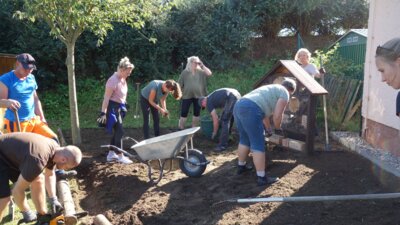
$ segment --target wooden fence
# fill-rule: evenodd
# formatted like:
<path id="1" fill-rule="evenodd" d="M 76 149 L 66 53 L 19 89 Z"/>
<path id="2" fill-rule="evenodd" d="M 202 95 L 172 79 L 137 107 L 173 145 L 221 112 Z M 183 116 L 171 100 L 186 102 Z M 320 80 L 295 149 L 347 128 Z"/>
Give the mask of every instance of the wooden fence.
<path id="1" fill-rule="evenodd" d="M 327 102 L 328 108 L 335 107 L 339 113 L 341 123 L 345 123 L 349 121 L 354 115 L 361 106 L 362 98 L 362 87 L 363 81 L 355 79 L 341 78 L 326 74 L 325 77 L 325 87 L 329 93 L 327 97 Z"/>
<path id="2" fill-rule="evenodd" d="M 0 75 L 4 74 L 4 73 L 8 72 L 14 68 L 16 60 L 16 55 L 8 54 L 6 54 L 0 53 Z"/>

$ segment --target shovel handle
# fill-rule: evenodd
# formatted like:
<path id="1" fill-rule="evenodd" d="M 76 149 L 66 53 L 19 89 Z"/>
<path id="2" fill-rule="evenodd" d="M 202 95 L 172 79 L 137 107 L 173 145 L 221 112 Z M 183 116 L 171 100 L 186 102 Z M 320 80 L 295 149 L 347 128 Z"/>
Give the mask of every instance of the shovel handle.
<path id="1" fill-rule="evenodd" d="M 17 110 L 13 110 L 14 114 L 15 121 L 17 125 L 17 131 L 20 132 L 21 132 L 21 127 L 19 118 L 18 111 Z"/>

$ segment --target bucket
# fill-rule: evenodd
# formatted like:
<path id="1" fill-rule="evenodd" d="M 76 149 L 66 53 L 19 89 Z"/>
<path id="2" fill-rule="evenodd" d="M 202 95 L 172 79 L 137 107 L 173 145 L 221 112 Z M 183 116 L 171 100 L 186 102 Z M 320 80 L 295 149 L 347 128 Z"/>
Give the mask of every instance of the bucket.
<path id="1" fill-rule="evenodd" d="M 208 116 L 204 116 L 203 118 L 202 116 L 200 122 L 202 134 L 208 138 L 210 138 L 211 140 L 213 129 L 213 123 L 212 118 Z M 219 128 L 217 134 L 215 138 L 218 139 L 221 131 Z"/>

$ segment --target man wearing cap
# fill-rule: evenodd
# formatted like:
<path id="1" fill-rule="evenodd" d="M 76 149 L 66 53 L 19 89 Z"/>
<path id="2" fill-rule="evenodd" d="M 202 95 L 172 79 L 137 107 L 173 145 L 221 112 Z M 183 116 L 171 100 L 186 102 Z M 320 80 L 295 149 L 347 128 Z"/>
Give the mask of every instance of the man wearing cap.
<path id="1" fill-rule="evenodd" d="M 218 146 L 213 150 L 218 151 L 222 151 L 226 149 L 228 145 L 229 133 L 233 120 L 233 110 L 235 103 L 239 100 L 241 96 L 239 92 L 235 89 L 231 88 L 222 88 L 216 90 L 207 96 L 199 98 L 199 105 L 204 109 L 205 107 L 210 114 L 212 118 L 213 122 L 213 126 L 212 139 L 216 137 L 218 131 L 219 125 L 219 119 L 217 114 L 216 109 L 220 108 L 224 110 L 223 111 L 221 117 L 221 133 L 219 138 L 219 142 Z"/>
<path id="2" fill-rule="evenodd" d="M 32 71 L 36 69 L 36 63 L 34 58 L 28 53 L 24 53 L 16 56 L 16 69 L 0 76 L 0 107 L 4 107 L 8 108 L 5 114 L 4 125 L 7 132 L 17 132 L 17 118 L 15 118 L 13 111 L 18 110 L 18 115 L 22 132 L 31 132 L 40 134 L 44 136 L 58 141 L 57 135 L 48 127 L 39 98 L 36 92 L 38 86 Z"/>
<path id="3" fill-rule="evenodd" d="M 2 219 L 2 214 L 7 205 L 10 201 L 10 195 L 22 213 L 24 222 L 30 222 L 37 219 L 39 224 L 48 224 L 49 218 L 45 196 L 45 190 L 47 190 L 53 213 L 57 212 L 62 206 L 58 201 L 56 195 L 56 184 L 55 167 L 62 169 L 70 169 L 79 165 L 82 159 L 82 155 L 81 150 L 77 147 L 72 145 L 61 147 L 53 140 L 38 134 L 32 133 L 11 133 L 0 135 L 0 224 Z M 25 190 L 30 187 L 31 191 L 31 197 L 38 214 L 32 211 L 26 201 Z M 14 187 L 10 189 L 9 181 L 14 182 Z"/>
<path id="4" fill-rule="evenodd" d="M 257 175 L 257 184 L 260 186 L 270 184 L 276 182 L 279 178 L 266 176 L 265 170 L 266 166 L 265 157 L 265 140 L 264 133 L 266 129 L 268 133 L 272 132 L 270 121 L 270 117 L 272 116 L 273 125 L 277 132 L 282 133 L 281 126 L 284 111 L 289 101 L 291 93 L 292 95 L 296 89 L 296 84 L 294 80 L 290 79 L 286 79 L 280 84 L 275 84 L 265 85 L 258 88 L 245 95 L 235 104 L 234 111 L 234 117 L 239 133 L 240 139 L 238 147 L 238 168 L 237 173 L 240 175 L 251 168 L 246 166 L 247 157 L 251 150 L 253 158 L 253 162 L 255 166 Z"/>

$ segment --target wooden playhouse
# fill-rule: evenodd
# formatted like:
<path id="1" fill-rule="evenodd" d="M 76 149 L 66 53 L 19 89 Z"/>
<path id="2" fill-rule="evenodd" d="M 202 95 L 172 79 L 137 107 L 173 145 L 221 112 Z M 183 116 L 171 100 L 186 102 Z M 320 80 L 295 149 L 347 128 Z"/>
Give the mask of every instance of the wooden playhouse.
<path id="1" fill-rule="evenodd" d="M 316 133 L 316 115 L 317 97 L 328 94 L 327 90 L 323 87 L 314 79 L 294 60 L 279 60 L 268 73 L 255 83 L 254 88 L 269 84 L 280 83 L 282 82 L 284 78 L 291 78 L 295 80 L 297 84 L 296 92 L 291 97 L 288 107 L 286 107 L 282 123 L 282 128 L 287 136 L 287 138 L 283 138 L 275 141 L 275 144 L 285 147 L 305 151 L 311 155 L 314 151 L 314 140 Z"/>

